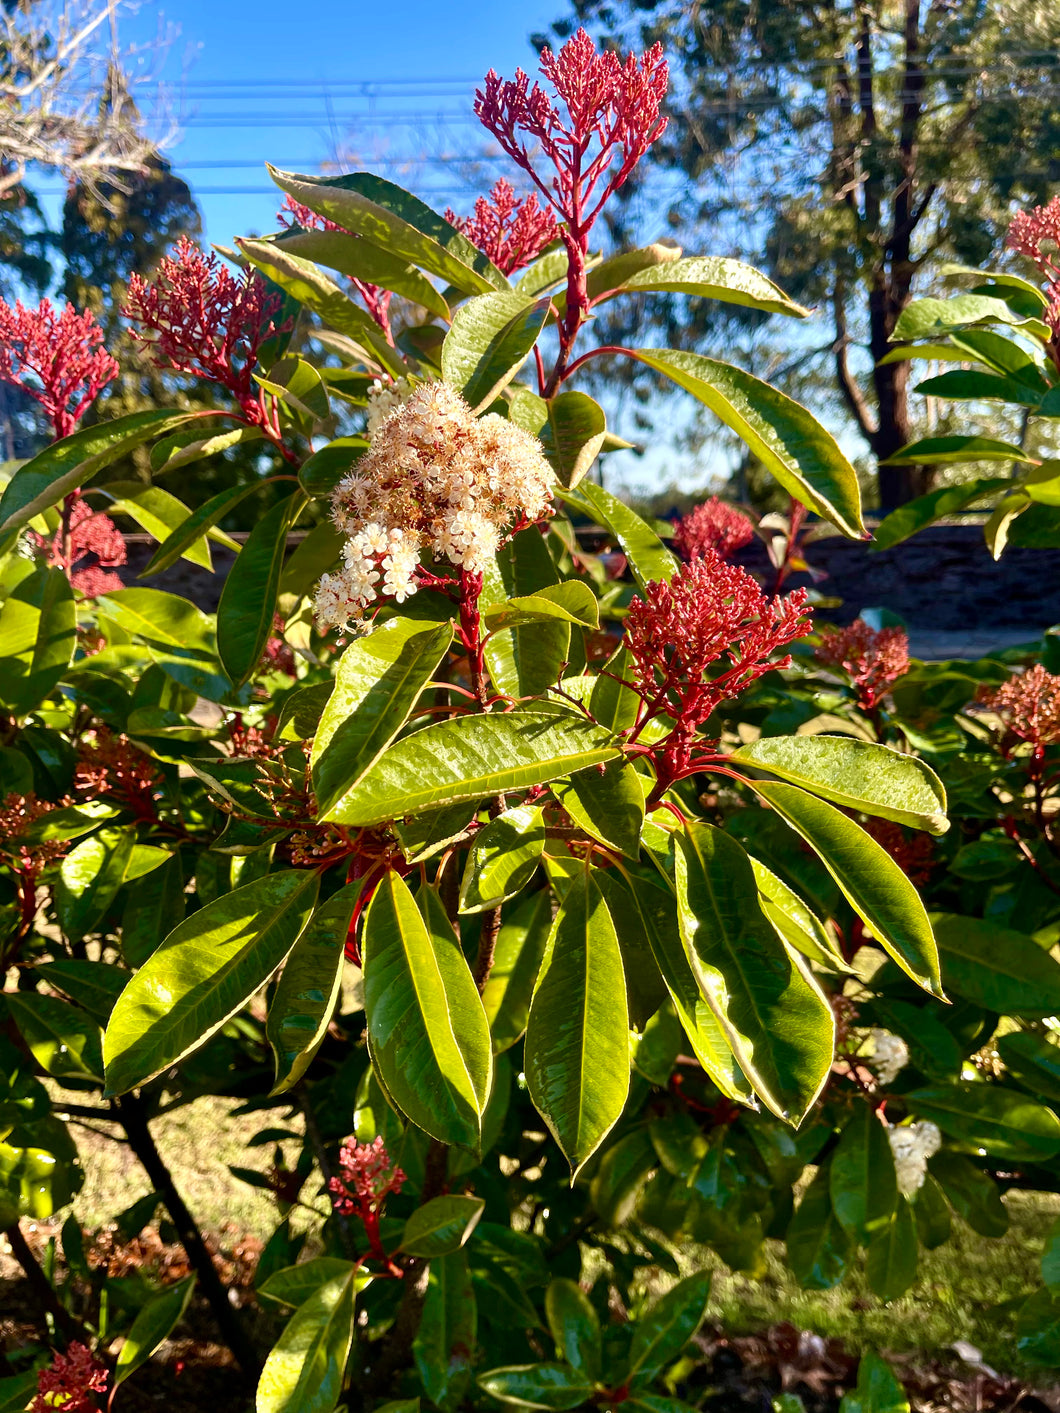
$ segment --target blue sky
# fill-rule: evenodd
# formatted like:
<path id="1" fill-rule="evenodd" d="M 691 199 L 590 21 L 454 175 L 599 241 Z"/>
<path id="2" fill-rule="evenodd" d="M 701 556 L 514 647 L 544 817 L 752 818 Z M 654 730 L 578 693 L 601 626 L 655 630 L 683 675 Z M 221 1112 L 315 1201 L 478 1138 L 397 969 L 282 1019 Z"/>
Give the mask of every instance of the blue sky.
<path id="1" fill-rule="evenodd" d="M 507 170 L 503 158 L 471 173 L 460 159 L 481 152 L 485 137 L 470 113 L 475 82 L 492 66 L 505 75 L 534 63 L 528 39 L 564 12 L 563 0 L 527 0 L 518 6 L 499 0 L 465 0 L 461 5 L 412 0 L 366 4 L 361 0 L 261 0 L 250 6 L 230 0 L 173 0 L 168 4 L 145 4 L 122 20 L 122 41 L 147 45 L 162 28 L 172 31 L 161 73 L 179 133 L 166 154 L 198 194 L 209 240 L 225 243 L 243 232 L 275 228 L 276 199 L 266 193 L 265 159 L 296 169 L 314 168 L 344 142 L 369 166 L 441 204 L 469 208 L 474 176 L 490 177 Z M 415 159 L 398 166 L 395 157 Z"/>

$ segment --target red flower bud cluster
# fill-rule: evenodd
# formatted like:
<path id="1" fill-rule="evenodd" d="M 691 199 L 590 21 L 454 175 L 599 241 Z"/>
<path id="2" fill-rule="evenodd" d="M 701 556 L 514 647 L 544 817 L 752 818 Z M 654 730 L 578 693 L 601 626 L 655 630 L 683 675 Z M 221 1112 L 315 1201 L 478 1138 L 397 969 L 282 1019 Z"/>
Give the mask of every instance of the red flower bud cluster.
<path id="1" fill-rule="evenodd" d="M 900 627 L 886 627 L 876 631 L 860 618 L 845 628 L 826 630 L 815 653 L 817 660 L 829 666 L 840 668 L 851 678 L 860 706 L 863 710 L 872 710 L 889 689 L 909 668 L 908 636 Z"/>
<path id="2" fill-rule="evenodd" d="M 305 230 L 319 230 L 347 235 L 352 239 L 359 239 L 339 224 L 320 216 L 288 194 L 277 216 L 284 226 L 290 228 L 295 224 Z M 364 302 L 371 316 L 380 327 L 389 342 L 393 342 L 389 319 L 389 309 L 392 293 L 377 285 L 350 276 L 351 283 Z M 293 222 L 286 219 L 293 216 Z"/>
<path id="3" fill-rule="evenodd" d="M 557 105 L 536 81 L 531 89 L 527 73 L 517 68 L 514 80 L 503 80 L 491 69 L 476 94 L 475 113 L 505 151 L 533 180 L 576 240 L 588 232 L 609 196 L 626 181 L 637 162 L 665 130 L 667 119 L 660 113 L 668 82 L 668 68 L 658 43 L 639 58 L 631 53 L 624 62 L 612 51 L 598 52 L 584 28 L 562 46 L 558 56 L 547 46 L 540 55 L 540 71 L 554 89 Z M 549 185 L 535 174 L 527 137 L 540 148 L 557 173 Z"/>
<path id="4" fill-rule="evenodd" d="M 739 510 L 716 497 L 711 497 L 678 521 L 674 535 L 674 545 L 685 559 L 691 560 L 700 557 L 709 549 L 715 550 L 725 560 L 752 541 L 756 530 L 750 519 Z"/>
<path id="5" fill-rule="evenodd" d="M 1032 260 L 1047 281 L 1046 293 L 1050 304 L 1042 316 L 1052 331 L 1050 350 L 1054 361 L 1060 366 L 1060 266 L 1056 263 L 1060 248 L 1060 196 L 1056 196 L 1045 206 L 1018 213 L 1011 222 L 1006 241 L 1008 247 Z M 1052 255 L 1047 255 L 1043 249 L 1045 242 L 1056 248 Z"/>
<path id="6" fill-rule="evenodd" d="M 1032 668 L 1013 676 L 998 689 L 981 688 L 976 699 L 979 704 L 998 715 L 1011 735 L 1032 745 L 1039 751 L 1060 741 L 1060 676 L 1051 674 L 1039 663 Z"/>
<path id="7" fill-rule="evenodd" d="M 162 775 L 152 758 L 133 744 L 125 734 L 116 735 L 105 726 L 99 726 L 85 739 L 75 771 L 75 789 L 82 795 L 109 797 L 131 811 L 138 820 L 157 820 L 156 794 L 162 782 Z"/>
<path id="8" fill-rule="evenodd" d="M 33 531 L 27 532 L 30 543 L 45 556 L 47 564 L 64 569 L 73 588 L 89 598 L 124 588 L 120 575 L 109 571 L 126 563 L 127 555 L 124 539 L 113 521 L 104 513 L 92 510 L 78 492 L 74 492 L 64 508 L 65 527 L 61 525 L 51 540 Z M 87 556 L 89 563 L 80 564 Z"/>
<path id="9" fill-rule="evenodd" d="M 246 271 L 234 276 L 213 254 L 206 255 L 186 237 L 180 237 L 174 256 L 161 259 L 153 283 L 133 273 L 124 314 L 144 330 L 133 335 L 150 350 L 155 366 L 215 382 L 233 394 L 248 420 L 257 426 L 267 420 L 261 395 L 252 378 L 261 345 L 280 331 L 273 321 L 283 302 L 257 273 Z"/>
<path id="10" fill-rule="evenodd" d="M 380 1217 L 388 1195 L 398 1195 L 407 1179 L 402 1169 L 392 1163 L 382 1137 L 378 1136 L 371 1144 L 361 1144 L 350 1138 L 342 1145 L 339 1158 L 341 1174 L 330 1179 L 328 1184 L 335 1210 L 343 1216 L 357 1216 L 364 1225 L 372 1257 L 387 1260 L 380 1241 L 379 1228 Z"/>
<path id="11" fill-rule="evenodd" d="M 633 660 L 633 684 L 642 699 L 642 721 L 664 713 L 672 717 L 687 737 L 727 698 L 735 697 L 766 671 L 790 665 L 790 656 L 773 661 L 770 654 L 803 635 L 810 627 L 805 590 L 798 590 L 783 598 L 766 598 L 751 575 L 738 567 L 725 564 L 716 550 L 707 548 L 701 556 L 679 569 L 670 582 L 649 582 L 643 598 L 633 598 L 625 624 L 627 644 Z M 708 671 L 723 662 L 722 670 L 709 678 Z"/>
<path id="12" fill-rule="evenodd" d="M 557 238 L 558 228 L 553 211 L 540 208 L 535 193 L 523 198 L 516 198 L 512 185 L 502 178 L 497 181 L 488 197 L 477 197 L 472 217 L 459 217 L 450 208 L 445 211 L 445 218 L 456 227 L 506 275 L 531 264 L 540 252 Z"/>
<path id="13" fill-rule="evenodd" d="M 64 855 L 70 846 L 68 840 L 54 840 L 43 842 L 28 842 L 24 837 L 32 825 L 43 816 L 55 809 L 73 803 L 67 796 L 55 803 L 40 799 L 34 794 L 23 795 L 11 792 L 0 803 L 0 858 L 23 872 L 37 875 L 48 865 Z"/>
<path id="14" fill-rule="evenodd" d="M 19 387 L 39 404 L 51 423 L 56 440 L 71 435 L 94 398 L 118 375 L 119 365 L 102 346 L 103 334 L 89 309 L 79 314 L 69 302 L 58 313 L 46 298 L 34 311 L 17 302 L 13 308 L 0 300 L 0 381 Z"/>
<path id="15" fill-rule="evenodd" d="M 75 1341 L 70 1344 L 65 1354 L 57 1353 L 49 1367 L 38 1373 L 38 1391 L 29 1407 L 28 1413 L 95 1413 L 100 1405 L 94 1394 L 107 1392 L 108 1372 L 94 1357 L 86 1345 Z"/>
<path id="16" fill-rule="evenodd" d="M 904 872 L 915 886 L 923 888 L 930 880 L 935 863 L 934 844 L 932 837 L 920 831 L 908 834 L 897 824 L 890 821 L 873 818 L 863 825 L 867 832 L 879 843 Z"/>

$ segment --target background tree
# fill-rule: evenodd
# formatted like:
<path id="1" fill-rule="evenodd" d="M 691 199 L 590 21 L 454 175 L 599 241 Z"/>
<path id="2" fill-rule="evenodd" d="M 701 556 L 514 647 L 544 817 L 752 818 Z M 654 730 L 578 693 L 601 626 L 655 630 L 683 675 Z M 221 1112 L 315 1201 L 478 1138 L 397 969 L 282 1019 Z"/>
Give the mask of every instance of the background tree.
<path id="1" fill-rule="evenodd" d="M 670 126 L 626 194 L 623 236 L 647 208 L 667 207 L 669 224 L 683 244 L 707 243 L 719 253 L 768 254 L 769 272 L 797 298 L 828 311 L 831 337 L 818 346 L 787 343 L 786 354 L 802 379 L 814 369 L 845 409 L 880 462 L 914 436 L 906 363 L 881 363 L 897 320 L 925 267 L 947 259 L 980 264 L 998 243 L 1013 201 L 1043 200 L 1060 174 L 1060 80 L 1057 72 L 1060 11 L 1028 0 L 1006 0 L 987 7 L 973 0 L 712 0 L 692 5 L 683 0 L 573 0 L 573 16 L 553 26 L 560 36 L 585 22 L 616 45 L 661 40 L 671 58 Z M 706 324 L 674 296 L 656 300 L 646 316 L 692 347 L 732 330 L 732 316 Z M 879 501 L 886 510 L 929 488 L 931 468 L 882 466 L 879 471 Z M 692 234 L 704 226 L 711 231 L 708 242 Z"/>

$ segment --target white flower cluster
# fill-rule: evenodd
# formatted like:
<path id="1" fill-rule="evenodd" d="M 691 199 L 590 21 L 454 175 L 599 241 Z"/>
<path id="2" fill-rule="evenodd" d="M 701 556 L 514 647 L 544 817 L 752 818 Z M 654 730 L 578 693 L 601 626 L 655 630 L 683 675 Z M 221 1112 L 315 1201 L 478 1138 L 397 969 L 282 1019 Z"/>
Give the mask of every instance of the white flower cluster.
<path id="1" fill-rule="evenodd" d="M 901 1038 L 881 1029 L 874 1029 L 871 1033 L 873 1048 L 872 1064 L 875 1070 L 879 1083 L 885 1086 L 891 1084 L 898 1074 L 909 1062 L 909 1052 L 905 1043 Z"/>
<path id="2" fill-rule="evenodd" d="M 387 417 L 411 396 L 415 385 L 408 379 L 403 377 L 391 383 L 385 384 L 380 379 L 376 378 L 368 391 L 368 406 L 366 430 L 370 441 L 377 429 Z"/>
<path id="3" fill-rule="evenodd" d="M 903 1195 L 910 1196 L 922 1187 L 926 1177 L 928 1159 L 939 1150 L 941 1143 L 941 1133 L 937 1126 L 928 1120 L 889 1128 L 888 1135 L 895 1163 L 899 1190 Z"/>
<path id="4" fill-rule="evenodd" d="M 536 438 L 497 414 L 476 419 L 464 399 L 447 384 L 438 381 L 411 386 L 406 381 L 372 392 L 369 449 L 332 492 L 332 520 L 347 537 L 342 571 L 321 578 L 314 607 L 321 628 L 346 628 L 360 621 L 369 605 L 382 593 L 401 603 L 417 591 L 416 571 L 422 555 L 475 574 L 483 571 L 515 523 L 533 523 L 550 513 L 553 474 Z"/>

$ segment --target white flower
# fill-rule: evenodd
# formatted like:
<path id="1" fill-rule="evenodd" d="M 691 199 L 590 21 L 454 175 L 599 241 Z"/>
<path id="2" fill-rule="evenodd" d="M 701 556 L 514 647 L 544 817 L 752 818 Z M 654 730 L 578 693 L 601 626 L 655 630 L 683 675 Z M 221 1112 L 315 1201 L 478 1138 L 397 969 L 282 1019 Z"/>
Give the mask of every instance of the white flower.
<path id="1" fill-rule="evenodd" d="M 926 1177 L 928 1160 L 941 1147 L 941 1133 L 937 1126 L 929 1120 L 888 1128 L 888 1136 L 894 1158 L 899 1189 L 905 1196 L 910 1196 L 922 1187 Z"/>
<path id="2" fill-rule="evenodd" d="M 886 1086 L 892 1083 L 898 1074 L 909 1062 L 909 1051 L 905 1043 L 901 1038 L 881 1029 L 874 1029 L 871 1034 L 874 1049 L 872 1061 L 879 1083 Z"/>
<path id="3" fill-rule="evenodd" d="M 376 379 L 368 391 L 367 435 L 370 441 L 380 425 L 398 408 L 406 402 L 414 390 L 413 386 L 407 378 L 400 378 L 396 382 L 384 385 L 380 379 Z"/>

